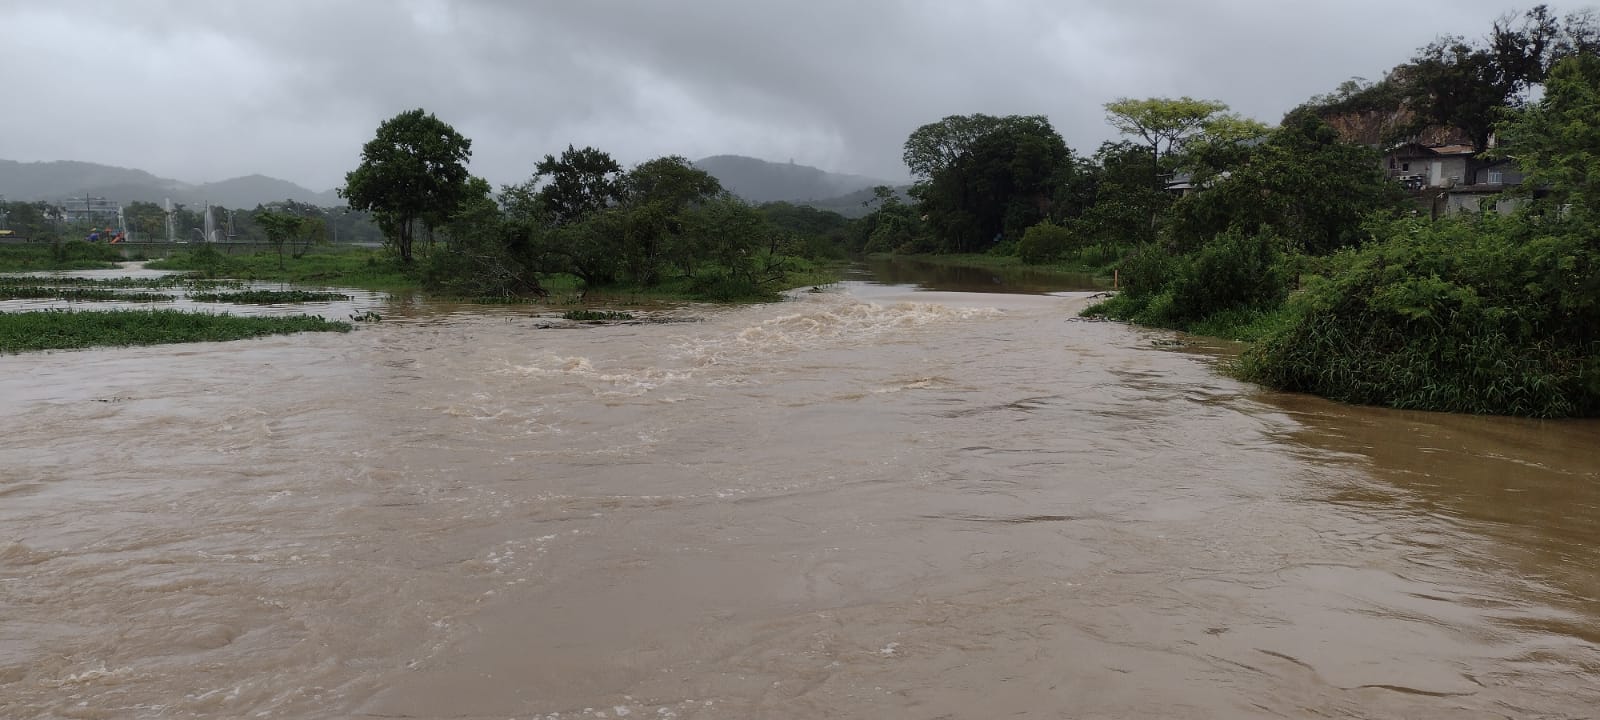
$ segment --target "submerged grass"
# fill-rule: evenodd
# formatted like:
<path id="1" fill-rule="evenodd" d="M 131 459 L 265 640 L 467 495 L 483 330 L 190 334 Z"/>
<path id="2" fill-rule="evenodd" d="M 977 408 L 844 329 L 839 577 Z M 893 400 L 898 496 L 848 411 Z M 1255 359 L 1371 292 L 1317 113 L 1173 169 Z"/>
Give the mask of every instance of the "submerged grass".
<path id="1" fill-rule="evenodd" d="M 267 335 L 317 331 L 348 332 L 351 328 L 350 323 L 330 321 L 316 316 L 254 317 L 161 310 L 74 311 L 46 310 L 15 313 L 0 313 L 0 354 L 45 350 L 74 349 L 101 346 L 126 346 L 189 342 L 236 340 Z"/>
<path id="2" fill-rule="evenodd" d="M 190 293 L 189 299 L 198 302 L 232 303 L 239 304 L 272 304 L 341 301 L 352 300 L 351 296 L 342 293 L 293 290 L 285 291 L 263 290 L 247 290 L 227 293 L 209 292 Z"/>
<path id="3" fill-rule="evenodd" d="M 245 283 L 239 281 L 198 279 L 184 275 L 171 275 L 143 278 L 126 277 L 114 278 L 91 278 L 70 276 L 0 275 L 0 287 L 15 286 L 88 287 L 105 288 L 168 288 L 185 287 L 194 289 L 243 288 Z"/>
<path id="4" fill-rule="evenodd" d="M 599 311 L 583 309 L 568 310 L 562 316 L 565 320 L 587 322 L 617 321 L 634 320 L 634 315 L 628 312 L 612 311 Z"/>
<path id="5" fill-rule="evenodd" d="M 116 292 L 109 289 L 90 287 L 52 287 L 32 285 L 0 285 L 0 300 L 27 299 L 57 299 L 71 301 L 115 301 L 138 302 L 162 302 L 175 300 L 173 295 L 147 292 Z"/>

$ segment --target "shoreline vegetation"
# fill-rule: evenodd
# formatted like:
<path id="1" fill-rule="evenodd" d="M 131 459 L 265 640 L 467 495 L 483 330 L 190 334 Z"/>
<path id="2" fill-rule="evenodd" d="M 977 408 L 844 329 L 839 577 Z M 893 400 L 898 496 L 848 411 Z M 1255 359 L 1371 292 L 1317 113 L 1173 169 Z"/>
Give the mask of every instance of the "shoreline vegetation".
<path id="1" fill-rule="evenodd" d="M 59 243 L 20 244 L 0 244 L 0 273 L 110 269 L 115 268 L 117 262 L 125 261 L 116 247 L 79 241 L 71 241 Z"/>
<path id="2" fill-rule="evenodd" d="M 1105 104 L 1108 122 L 1128 139 L 1104 144 L 1089 158 L 1076 155 L 1042 116 L 951 116 L 916 129 L 905 142 L 905 160 L 915 180 L 909 203 L 881 187 L 874 209 L 850 233 L 867 253 L 986 255 L 1015 258 L 1022 267 L 1070 264 L 1110 269 L 1120 292 L 1082 314 L 1247 342 L 1232 373 L 1268 387 L 1354 403 L 1408 409 L 1550 418 L 1600 416 L 1600 185 L 1594 182 L 1600 138 L 1600 16 L 1586 11 L 1558 17 L 1541 6 L 1496 21 L 1484 38 L 1447 37 L 1428 44 L 1377 82 L 1354 79 L 1289 111 L 1276 126 L 1240 116 L 1220 102 L 1187 98 L 1120 99 Z"/>

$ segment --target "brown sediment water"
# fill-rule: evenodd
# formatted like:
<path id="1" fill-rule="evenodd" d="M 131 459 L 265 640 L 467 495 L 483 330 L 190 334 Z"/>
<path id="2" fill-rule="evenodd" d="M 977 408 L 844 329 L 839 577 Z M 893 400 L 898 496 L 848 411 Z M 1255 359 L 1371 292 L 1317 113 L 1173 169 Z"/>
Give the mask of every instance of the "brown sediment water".
<path id="1" fill-rule="evenodd" d="M 221 343 L 0 357 L 0 718 L 967 718 L 1590 717 L 1600 708 L 1600 425 L 1382 411 L 1263 391 L 1220 374 L 1215 351 L 1170 344 L 1173 334 L 1070 319 L 1085 297 L 919 293 L 853 284 L 760 307 L 678 309 L 699 322 L 547 330 L 521 311 L 423 313 L 342 335 L 318 334 Z"/>

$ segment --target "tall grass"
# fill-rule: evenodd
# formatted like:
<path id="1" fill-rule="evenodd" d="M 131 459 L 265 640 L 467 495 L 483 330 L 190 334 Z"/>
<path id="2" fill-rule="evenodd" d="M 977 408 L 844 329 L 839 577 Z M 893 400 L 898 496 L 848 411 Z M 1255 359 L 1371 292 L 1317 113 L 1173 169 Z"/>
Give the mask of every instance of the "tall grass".
<path id="1" fill-rule="evenodd" d="M 391 255 L 381 250 L 345 249 L 311 253 L 299 258 L 283 258 L 281 268 L 279 255 L 273 253 L 233 256 L 222 255 L 207 246 L 196 250 L 149 262 L 146 267 L 154 269 L 187 271 L 206 278 L 228 278 L 249 281 L 271 281 L 330 286 L 343 286 L 377 290 L 415 289 L 420 283 L 417 269 L 405 267 Z"/>
<path id="2" fill-rule="evenodd" d="M 114 263 L 124 259 L 116 246 L 101 244 L 93 244 L 81 241 L 70 241 L 65 243 L 0 245 L 0 272 L 24 272 L 60 270 L 102 269 L 115 267 Z"/>
<path id="3" fill-rule="evenodd" d="M 0 353 L 17 353 L 27 351 L 73 349 L 100 346 L 126 346 L 189 342 L 236 340 L 266 335 L 318 331 L 348 332 L 351 328 L 350 323 L 329 321 L 315 316 L 253 317 L 157 310 L 70 311 L 49 310 L 17 313 L 0 313 Z"/>

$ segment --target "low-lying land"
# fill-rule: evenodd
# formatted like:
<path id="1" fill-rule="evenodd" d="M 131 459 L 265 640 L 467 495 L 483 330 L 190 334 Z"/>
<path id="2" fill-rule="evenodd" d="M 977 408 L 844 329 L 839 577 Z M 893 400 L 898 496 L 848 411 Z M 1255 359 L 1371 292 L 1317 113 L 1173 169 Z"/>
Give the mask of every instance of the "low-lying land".
<path id="1" fill-rule="evenodd" d="M 209 247 L 148 262 L 145 266 L 150 269 L 184 271 L 192 278 L 282 282 L 329 286 L 340 286 L 383 291 L 414 289 L 420 287 L 420 278 L 413 269 L 407 269 L 389 254 L 380 250 L 359 248 L 334 250 L 309 253 L 301 257 L 283 259 L 271 253 L 232 256 L 222 254 Z"/>
<path id="2" fill-rule="evenodd" d="M 307 254 L 299 258 L 281 258 L 271 253 L 231 256 L 205 250 L 179 254 L 147 263 L 146 268 L 187 272 L 185 279 L 259 281 L 359 288 L 392 292 L 421 291 L 436 299 L 488 304 L 527 303 L 574 303 L 620 305 L 665 302 L 758 302 L 776 299 L 781 289 L 837 282 L 843 263 L 793 257 L 787 259 L 779 276 L 759 286 L 708 266 L 693 275 L 664 277 L 651 285 L 621 280 L 602 284 L 589 284 L 568 273 L 554 273 L 542 276 L 537 284 L 517 292 L 505 290 L 485 295 L 478 288 L 444 282 L 430 282 L 423 258 L 409 268 L 398 261 L 391 251 L 377 249 L 342 249 Z M 307 300 L 248 300 L 244 302 L 284 302 L 311 301 Z"/>
<path id="3" fill-rule="evenodd" d="M 102 269 L 115 267 L 115 263 L 124 259 L 116 247 L 79 241 L 61 243 L 0 245 L 0 272 L 21 272 Z"/>
<path id="4" fill-rule="evenodd" d="M 0 354 L 29 351 L 75 349 L 102 346 L 127 346 L 172 343 L 235 340 L 269 335 L 316 331 L 348 332 L 352 325 L 315 316 L 251 317 L 163 310 L 74 311 L 49 310 L 17 313 L 0 313 Z"/>

